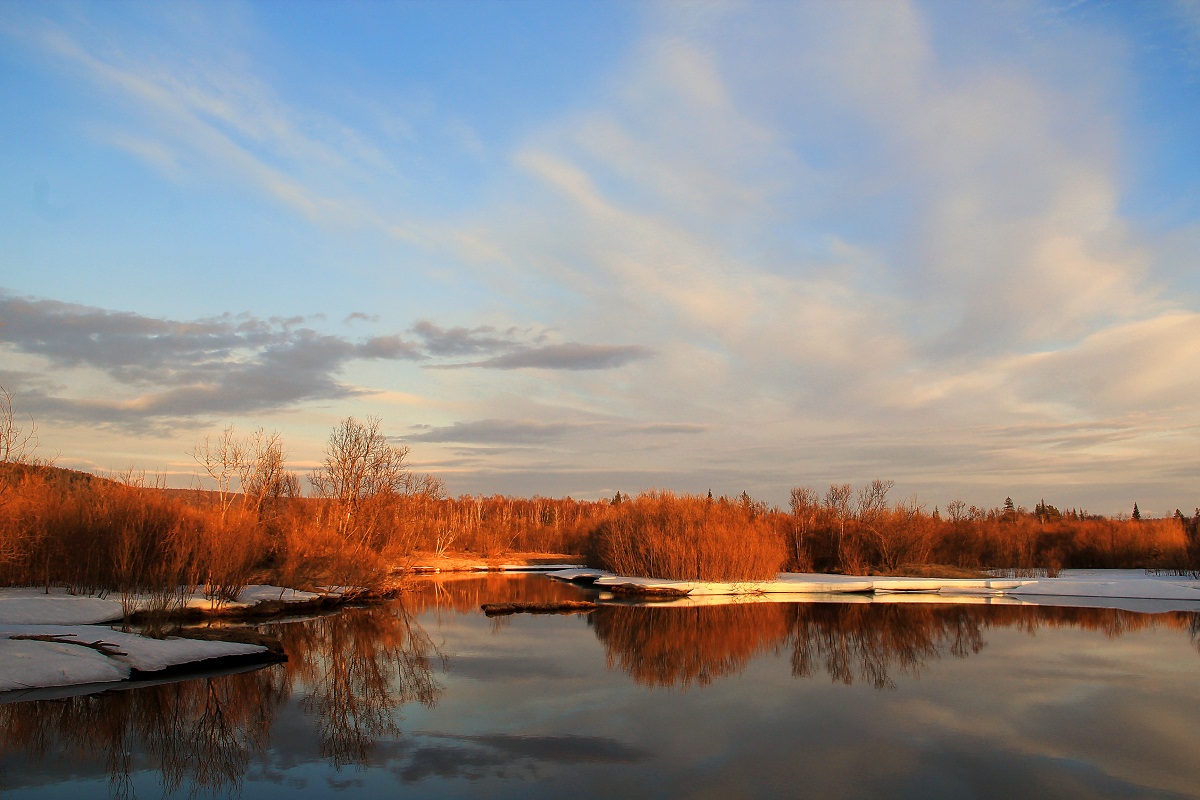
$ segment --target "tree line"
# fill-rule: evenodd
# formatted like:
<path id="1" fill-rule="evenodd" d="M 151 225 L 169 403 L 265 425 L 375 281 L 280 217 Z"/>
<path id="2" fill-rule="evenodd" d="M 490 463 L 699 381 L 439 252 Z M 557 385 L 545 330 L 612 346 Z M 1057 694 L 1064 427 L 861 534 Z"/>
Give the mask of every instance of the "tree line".
<path id="1" fill-rule="evenodd" d="M 233 597 L 251 580 L 299 587 L 332 586 L 378 588 L 406 566 L 453 552 L 492 557 L 513 552 L 585 554 L 591 564 L 620 573 L 682 579 L 741 580 L 770 577 L 779 571 L 920 574 L 930 568 L 1054 575 L 1061 568 L 1095 567 L 1200 571 L 1200 513 L 1145 520 L 1137 510 L 1128 518 L 1111 519 L 1077 510 L 1061 511 L 1041 500 L 1031 512 L 1007 499 L 1002 506 L 984 510 L 957 500 L 931 512 L 914 498 L 891 502 L 892 480 L 874 480 L 856 488 L 847 483 L 832 484 L 822 492 L 803 486 L 792 489 L 786 510 L 741 495 L 716 497 L 657 491 L 602 500 L 468 496 L 449 497 L 442 480 L 410 469 L 408 448 L 385 437 L 378 418 L 344 418 L 330 431 L 321 463 L 307 474 L 307 496 L 279 433 L 258 429 L 242 436 L 231 426 L 201 439 L 191 453 L 210 489 L 168 490 L 161 480 L 133 470 L 105 477 L 59 469 L 35 456 L 37 426 L 17 424 L 9 395 L 0 388 L 0 582 L 11 585 L 69 585 L 83 590 L 158 595 L 164 608 L 179 600 L 179 591 L 203 589 L 214 600 Z"/>

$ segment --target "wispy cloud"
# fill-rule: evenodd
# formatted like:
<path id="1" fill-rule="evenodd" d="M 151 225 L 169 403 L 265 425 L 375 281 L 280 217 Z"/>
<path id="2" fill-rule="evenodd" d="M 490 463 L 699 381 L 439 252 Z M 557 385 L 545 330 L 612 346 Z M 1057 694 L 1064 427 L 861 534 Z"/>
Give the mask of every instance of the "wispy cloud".
<path id="1" fill-rule="evenodd" d="M 653 357 L 653 351 L 646 347 L 635 345 L 618 346 L 612 345 L 594 345 L 575 343 L 565 343 L 524 348 L 480 361 L 433 365 L 430 368 L 449 369 L 474 368 L 507 370 L 524 369 L 581 370 L 602 370 L 618 368 L 636 361 Z"/>
<path id="2" fill-rule="evenodd" d="M 689 423 L 635 423 L 611 420 L 551 421 L 520 419 L 484 419 L 431 428 L 403 437 L 411 441 L 481 445 L 502 444 L 528 445 L 549 443 L 575 436 L 592 437 L 678 435 L 695 435 L 709 430 L 707 426 Z"/>
<path id="3" fill-rule="evenodd" d="M 275 87 L 260 77 L 260 71 L 228 27 L 172 52 L 151 37 L 137 40 L 101 25 L 70 25 L 26 13 L 21 24 L 0 30 L 57 58 L 70 71 L 135 113 L 110 123 L 90 125 L 96 138 L 130 154 L 172 181 L 220 180 L 248 186 L 315 223 L 354 227 L 367 224 L 399 235 L 404 227 L 386 219 L 350 187 L 380 174 L 392 175 L 395 169 L 368 136 L 329 116 L 289 105 Z M 167 40 L 179 46 L 185 37 L 174 36 Z"/>

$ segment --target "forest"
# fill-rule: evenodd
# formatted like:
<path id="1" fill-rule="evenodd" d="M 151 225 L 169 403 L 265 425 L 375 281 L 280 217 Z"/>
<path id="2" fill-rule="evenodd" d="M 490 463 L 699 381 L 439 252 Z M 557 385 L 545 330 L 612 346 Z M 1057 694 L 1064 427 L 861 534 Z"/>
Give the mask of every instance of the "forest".
<path id="1" fill-rule="evenodd" d="M 232 599 L 248 583 L 262 582 L 294 587 L 341 586 L 375 593 L 395 583 L 415 562 L 430 563 L 452 553 L 494 558 L 512 552 L 579 555 L 591 565 L 627 575 L 694 580 L 746 580 L 771 578 L 779 571 L 857 574 L 974 575 L 987 571 L 1015 575 L 1055 575 L 1062 568 L 1140 568 L 1185 573 L 1200 570 L 1200 511 L 1157 519 L 1144 519 L 1135 507 L 1128 518 L 1114 519 L 1038 502 L 1032 511 L 1006 500 L 999 506 L 984 510 L 957 500 L 931 510 L 916 500 L 890 501 L 891 480 L 792 489 L 788 508 L 773 507 L 743 493 L 737 497 L 652 492 L 597 500 L 448 495 L 442 480 L 409 469 L 407 448 L 383 435 L 380 420 L 345 418 L 330 432 L 322 463 L 304 477 L 312 490 L 303 494 L 301 476 L 289 467 L 281 434 L 260 429 L 241 436 L 232 426 L 198 441 L 192 453 L 205 488 L 172 489 L 138 471 L 102 476 L 59 468 L 36 455 L 36 425 L 19 425 L 7 393 L 0 389 L 0 585 L 67 586 L 80 591 L 160 595 L 165 605 L 181 588 Z"/>

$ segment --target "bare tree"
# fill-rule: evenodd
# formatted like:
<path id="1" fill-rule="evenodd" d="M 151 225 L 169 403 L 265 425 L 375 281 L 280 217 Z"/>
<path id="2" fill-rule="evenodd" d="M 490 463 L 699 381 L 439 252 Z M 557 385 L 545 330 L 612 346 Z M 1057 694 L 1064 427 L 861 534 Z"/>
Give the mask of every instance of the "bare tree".
<path id="1" fill-rule="evenodd" d="M 228 509 L 234 499 L 233 482 L 243 472 L 245 461 L 245 444 L 236 437 L 234 425 L 228 425 L 215 440 L 207 434 L 193 449 L 192 456 L 205 472 L 216 484 L 221 510 L 221 521 L 224 523 Z"/>
<path id="2" fill-rule="evenodd" d="M 894 481 L 876 479 L 861 488 L 858 493 L 858 517 L 865 522 L 869 522 L 887 509 L 887 495 L 894 485 Z"/>
<path id="3" fill-rule="evenodd" d="M 848 515 L 850 501 L 852 494 L 852 486 L 847 482 L 842 484 L 831 484 L 824 496 L 823 501 L 824 505 L 836 515 L 843 518 Z"/>
<path id="4" fill-rule="evenodd" d="M 268 434 L 260 427 L 246 437 L 242 445 L 242 459 L 238 469 L 240 490 L 257 515 L 261 517 L 267 504 L 284 497 L 294 497 L 299 495 L 299 481 L 296 475 L 286 469 L 287 453 L 283 446 L 280 433 L 276 430 Z"/>
<path id="5" fill-rule="evenodd" d="M 872 526 L 869 530 L 873 535 L 881 567 L 886 570 L 896 570 L 904 564 L 920 564 L 929 562 L 936 521 L 924 511 L 924 506 L 914 497 L 897 504 L 886 529 Z"/>
<path id="6" fill-rule="evenodd" d="M 411 471 L 406 464 L 409 451 L 407 446 L 392 445 L 380 431 L 380 420 L 376 417 L 370 417 L 361 422 L 352 417 L 346 417 L 333 429 L 326 446 L 326 454 L 322 465 L 309 475 L 316 496 L 337 500 L 342 512 L 339 528 L 343 535 L 352 529 L 363 504 L 370 499 L 382 496 L 403 494 L 412 480 Z"/>
<path id="7" fill-rule="evenodd" d="M 839 567 L 843 567 L 844 553 L 845 522 L 849 514 L 849 507 L 852 494 L 852 486 L 848 483 L 841 484 L 831 484 L 825 494 L 823 501 L 825 507 L 833 513 L 838 522 L 838 535 L 836 543 L 836 553 Z"/>
<path id="8" fill-rule="evenodd" d="M 444 500 L 449 496 L 444 481 L 438 477 L 425 473 L 410 473 L 403 486 L 403 494 L 434 500 Z"/>
<path id="9" fill-rule="evenodd" d="M 21 427 L 12 406 L 12 396 L 4 387 L 0 385 L 0 464 L 11 463 L 29 463 L 32 459 L 32 455 L 39 443 L 36 423 L 30 415 L 28 428 Z"/>
<path id="10" fill-rule="evenodd" d="M 815 490 L 806 486 L 792 488 L 790 495 L 790 506 L 794 522 L 792 539 L 790 543 L 792 566 L 797 569 L 810 569 L 812 565 L 807 549 L 807 537 L 815 525 L 819 506 L 819 497 Z"/>

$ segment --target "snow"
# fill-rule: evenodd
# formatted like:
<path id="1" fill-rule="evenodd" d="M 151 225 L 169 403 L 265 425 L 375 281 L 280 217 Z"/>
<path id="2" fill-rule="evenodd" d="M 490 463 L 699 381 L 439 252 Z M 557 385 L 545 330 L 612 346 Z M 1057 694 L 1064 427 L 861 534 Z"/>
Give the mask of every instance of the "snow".
<path id="1" fill-rule="evenodd" d="M 1058 578 L 1037 580 L 1013 590 L 1009 593 L 1025 596 L 1064 596 L 1106 598 L 1127 598 L 1200 601 L 1200 581 L 1184 577 L 1148 575 L 1138 570 L 1079 570 L 1075 571 L 1064 571 Z"/>
<path id="2" fill-rule="evenodd" d="M 62 588 L 4 588 L 0 590 L 0 692 L 22 689 L 109 683 L 128 679 L 132 668 L 146 673 L 227 656 L 261 655 L 267 648 L 259 645 L 179 638 L 153 639 L 135 634 L 118 632 L 102 625 L 123 619 L 120 596 L 99 597 L 76 595 Z M 234 603 L 219 604 L 222 609 L 252 607 L 262 602 L 305 603 L 326 595 L 266 585 L 247 586 Z M 209 610 L 214 604 L 200 592 L 187 597 L 187 607 Z M 150 597 L 137 596 L 130 599 L 133 610 L 149 606 Z M 26 636 L 53 636 L 67 641 L 57 642 L 12 638 Z M 97 642 L 113 645 L 104 652 L 81 644 Z"/>
<path id="3" fill-rule="evenodd" d="M 601 570 L 589 568 L 581 568 L 572 566 L 570 567 L 550 572 L 549 576 L 566 581 L 571 581 L 589 579 L 595 579 L 607 576 L 612 576 L 613 574 Z"/>
<path id="4" fill-rule="evenodd" d="M 687 591 L 686 604 L 676 600 L 667 605 L 689 605 L 703 597 L 757 597 L 776 602 L 794 602 L 816 597 L 840 601 L 867 595 L 874 602 L 977 602 L 1113 608 L 1148 612 L 1175 610 L 1200 611 L 1200 581 L 1186 577 L 1148 574 L 1141 570 L 1065 570 L 1056 578 L 1019 579 L 997 578 L 961 579 L 915 578 L 789 573 L 780 573 L 775 580 L 731 583 L 665 580 L 631 576 L 620 576 L 598 570 L 570 569 L 549 574 L 565 580 L 593 577 L 598 588 L 626 585 Z"/>
<path id="5" fill-rule="evenodd" d="M 104 598 L 74 595 L 63 589 L 52 588 L 49 592 L 42 588 L 0 588 L 0 625 L 38 623 L 68 625 L 78 625 L 95 624 L 120 620 L 123 616 L 120 600 L 109 596 Z"/>
<path id="6" fill-rule="evenodd" d="M 136 634 L 119 632 L 103 626 L 23 624 L 19 625 L 0 625 L 0 691 L 28 688 L 119 681 L 129 677 L 131 669 L 149 672 L 221 657 L 255 655 L 265 652 L 266 648 L 260 645 L 179 638 L 153 639 Z M 30 636 L 51 636 L 64 641 L 56 642 L 13 638 Z M 102 652 L 86 645 L 96 643 L 111 645 Z"/>
<path id="7" fill-rule="evenodd" d="M 724 582 L 674 581 L 635 577 L 627 577 L 601 573 L 595 582 L 597 586 L 632 585 L 655 589 L 662 588 L 686 591 L 690 596 L 709 595 L 734 595 L 760 593 L 806 594 L 811 593 L 847 593 L 897 591 L 915 592 L 961 591 L 974 593 L 1001 591 L 1019 586 L 1027 581 L 1000 579 L 938 579 L 875 577 L 798 573 L 780 573 L 774 581 Z M 553 575 L 562 576 L 561 572 Z"/>
<path id="8" fill-rule="evenodd" d="M 322 593 L 316 593 L 269 585 L 248 585 L 239 594 L 236 602 L 222 607 L 251 607 L 261 602 L 282 602 L 286 604 L 310 602 L 332 594 L 337 595 L 337 591 L 329 591 Z M 200 594 L 192 596 L 206 605 L 211 602 Z"/>
<path id="9" fill-rule="evenodd" d="M 104 597 L 78 595 L 61 588 L 21 588 L 0 588 L 0 625 L 40 623 L 44 624 L 81 625 L 98 624 L 123 620 L 123 614 L 120 596 L 111 593 Z M 251 608 L 263 602 L 279 602 L 290 604 L 309 602 L 337 592 L 315 593 L 268 585 L 249 585 L 241 591 L 236 601 L 215 603 L 200 591 L 185 597 L 184 607 L 208 611 L 216 608 L 222 610 Z M 151 607 L 151 597 L 143 595 L 134 595 L 129 599 L 131 611 Z"/>
<path id="10" fill-rule="evenodd" d="M 0 692 L 27 688 L 115 682 L 129 678 L 130 666 L 105 656 L 94 650 L 74 645 L 37 641 L 14 640 L 0 637 Z"/>

